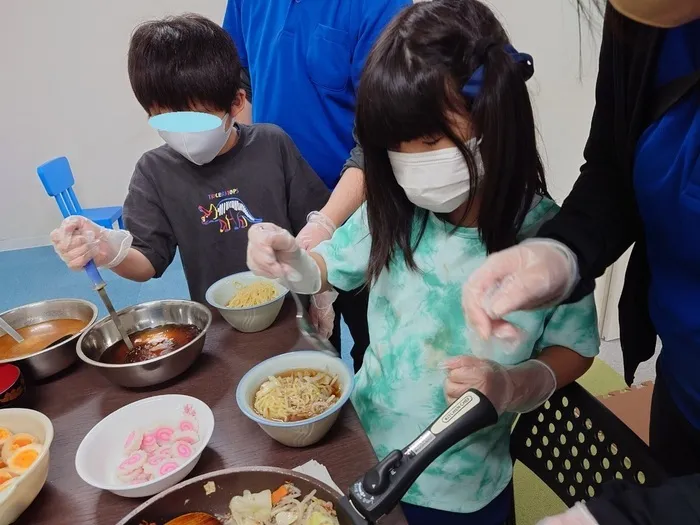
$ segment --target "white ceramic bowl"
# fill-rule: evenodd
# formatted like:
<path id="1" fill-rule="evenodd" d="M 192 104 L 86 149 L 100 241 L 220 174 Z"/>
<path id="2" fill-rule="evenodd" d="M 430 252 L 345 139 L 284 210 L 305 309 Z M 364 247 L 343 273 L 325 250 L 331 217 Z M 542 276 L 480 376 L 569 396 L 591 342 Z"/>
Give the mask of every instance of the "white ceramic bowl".
<path id="1" fill-rule="evenodd" d="M 237 386 L 236 397 L 240 409 L 248 417 L 257 423 L 270 437 L 287 446 L 294 447 L 304 447 L 314 444 L 324 437 L 337 419 L 343 406 L 348 400 L 354 387 L 354 376 L 350 368 L 339 358 L 329 356 L 318 351 L 293 351 L 266 360 L 252 368 L 241 380 Z M 330 409 L 315 417 L 302 421 L 285 423 L 266 419 L 254 412 L 253 405 L 256 392 L 268 377 L 294 369 L 304 368 L 319 370 L 338 376 L 342 396 Z"/>
<path id="2" fill-rule="evenodd" d="M 218 310 L 224 319 L 237 330 L 248 333 L 257 332 L 267 329 L 276 319 L 281 309 L 288 290 L 277 282 L 263 277 L 258 277 L 249 271 L 235 274 L 221 279 L 210 286 L 205 295 L 207 302 Z M 276 288 L 278 293 L 276 297 L 270 301 L 253 307 L 241 308 L 234 308 L 225 306 L 236 292 L 235 282 L 246 286 L 256 281 L 265 281 L 270 283 Z"/>
<path id="3" fill-rule="evenodd" d="M 193 470 L 212 435 L 214 427 L 214 417 L 210 408 L 197 398 L 184 395 L 163 395 L 146 398 L 122 407 L 101 420 L 86 436 L 81 443 L 76 454 L 75 464 L 77 472 L 84 481 L 94 487 L 112 492 L 120 496 L 137 498 L 152 496 L 180 482 Z M 195 453 L 177 469 L 158 479 L 139 484 L 129 485 L 119 481 L 116 474 L 117 467 L 124 459 L 123 446 L 130 432 L 136 429 L 147 430 L 159 425 L 176 425 L 187 406 L 194 410 L 199 427 L 199 442 L 194 445 Z"/>
<path id="4" fill-rule="evenodd" d="M 33 465 L 23 474 L 19 477 L 16 483 L 0 494 L 0 525 L 8 525 L 16 521 L 37 496 L 46 482 L 49 466 L 50 448 L 54 435 L 54 430 L 51 421 L 42 413 L 27 409 L 16 408 L 0 409 L 0 426 L 4 427 L 15 433 L 29 433 L 36 437 L 43 445 L 43 451 Z"/>

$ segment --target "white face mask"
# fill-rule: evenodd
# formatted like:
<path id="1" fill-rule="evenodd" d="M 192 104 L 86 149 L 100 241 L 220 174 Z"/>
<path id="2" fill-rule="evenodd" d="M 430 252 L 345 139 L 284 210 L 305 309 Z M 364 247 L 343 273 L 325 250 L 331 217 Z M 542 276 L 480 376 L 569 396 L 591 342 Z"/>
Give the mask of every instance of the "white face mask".
<path id="1" fill-rule="evenodd" d="M 409 200 L 417 206 L 438 213 L 448 213 L 453 211 L 468 200 L 470 188 L 470 174 L 466 161 L 457 146 L 433 151 L 417 153 L 402 153 L 389 151 L 388 155 L 396 180 L 404 190 Z M 483 171 L 483 166 L 476 138 L 467 142 L 467 146 L 473 152 L 478 171 L 477 178 L 481 178 Z"/>
<path id="2" fill-rule="evenodd" d="M 195 164 L 200 166 L 211 162 L 220 152 L 228 140 L 234 127 L 232 117 L 226 115 L 222 120 L 221 125 L 217 128 L 205 131 L 195 132 L 176 132 L 159 130 L 158 132 L 161 138 L 173 149 Z M 227 130 L 226 124 L 227 120 L 231 122 Z"/>

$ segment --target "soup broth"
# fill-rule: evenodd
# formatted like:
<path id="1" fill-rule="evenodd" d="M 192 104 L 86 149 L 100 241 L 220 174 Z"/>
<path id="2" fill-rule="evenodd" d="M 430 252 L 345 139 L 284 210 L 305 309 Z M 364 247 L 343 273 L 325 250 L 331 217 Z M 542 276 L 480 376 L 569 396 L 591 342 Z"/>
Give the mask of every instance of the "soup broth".
<path id="1" fill-rule="evenodd" d="M 202 332 L 196 325 L 183 325 L 169 324 L 158 327 L 146 329 L 129 335 L 134 348 L 130 351 L 122 340 L 109 347 L 99 358 L 99 362 L 110 364 L 126 364 L 147 361 L 170 353 L 184 346 L 192 341 Z"/>
<path id="2" fill-rule="evenodd" d="M 66 336 L 78 333 L 84 329 L 88 324 L 86 321 L 71 319 L 56 319 L 32 325 L 18 329 L 17 331 L 25 340 L 21 343 L 17 343 L 11 336 L 6 334 L 0 337 L 0 360 L 14 359 L 20 357 L 25 357 L 39 352 L 50 346 L 57 340 Z"/>

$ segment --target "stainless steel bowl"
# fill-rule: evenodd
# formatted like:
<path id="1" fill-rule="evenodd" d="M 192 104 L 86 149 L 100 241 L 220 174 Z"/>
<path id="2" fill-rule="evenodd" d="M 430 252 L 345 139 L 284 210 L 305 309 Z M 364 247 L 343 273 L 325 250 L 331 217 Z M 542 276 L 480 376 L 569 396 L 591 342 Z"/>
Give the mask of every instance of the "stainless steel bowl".
<path id="1" fill-rule="evenodd" d="M 116 312 L 126 330 L 129 334 L 168 324 L 193 324 L 203 331 L 189 343 L 172 352 L 157 358 L 142 362 L 125 364 L 109 364 L 98 361 L 105 351 L 120 340 L 119 332 L 110 317 L 103 318 L 82 334 L 77 345 L 77 355 L 86 363 L 97 368 L 104 376 L 114 383 L 125 387 L 136 388 L 155 385 L 170 380 L 187 370 L 202 352 L 206 334 L 211 324 L 212 318 L 210 310 L 200 303 L 182 300 L 161 300 L 135 305 Z"/>
<path id="2" fill-rule="evenodd" d="M 58 319 L 74 319 L 83 321 L 87 323 L 87 327 L 80 332 L 60 344 L 51 346 L 37 353 L 26 356 L 5 360 L 0 360 L 0 364 L 20 361 L 27 366 L 34 379 L 41 380 L 62 371 L 77 361 L 76 344 L 81 334 L 85 332 L 98 316 L 98 308 L 90 302 L 78 299 L 55 299 L 29 304 L 4 312 L 0 315 L 16 330 L 27 326 Z"/>

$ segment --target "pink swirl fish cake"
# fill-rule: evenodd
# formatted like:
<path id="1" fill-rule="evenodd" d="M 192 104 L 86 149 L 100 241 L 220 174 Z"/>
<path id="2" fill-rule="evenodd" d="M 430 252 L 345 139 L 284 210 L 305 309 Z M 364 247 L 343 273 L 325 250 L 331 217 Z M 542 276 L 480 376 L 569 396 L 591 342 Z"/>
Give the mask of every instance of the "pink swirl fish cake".
<path id="1" fill-rule="evenodd" d="M 135 429 L 130 432 L 125 441 L 124 446 L 124 454 L 129 455 L 137 450 L 141 449 L 144 433 L 139 429 Z"/>
<path id="2" fill-rule="evenodd" d="M 192 445 L 199 441 L 199 436 L 197 432 L 188 430 L 189 431 L 179 431 L 174 433 L 173 438 L 173 442 L 181 441 L 186 442 Z"/>
<path id="3" fill-rule="evenodd" d="M 120 473 L 118 472 L 117 476 L 119 480 L 123 483 L 130 484 L 133 480 L 143 476 L 144 472 L 144 468 L 139 468 L 127 473 Z"/>
<path id="4" fill-rule="evenodd" d="M 156 477 L 162 477 L 176 470 L 180 465 L 180 463 L 174 460 L 167 460 L 160 464 Z"/>
<path id="5" fill-rule="evenodd" d="M 196 418 L 189 415 L 185 415 L 180 421 L 178 425 L 178 430 L 182 432 L 191 431 L 197 433 L 199 429 L 199 426 Z"/>
<path id="6" fill-rule="evenodd" d="M 147 459 L 147 454 L 142 450 L 136 450 L 125 459 L 121 462 L 117 469 L 118 475 L 123 474 L 128 474 L 138 469 L 142 468 L 145 463 Z"/>
<path id="7" fill-rule="evenodd" d="M 162 446 L 173 442 L 173 434 L 175 433 L 175 429 L 169 426 L 160 426 L 155 431 L 155 435 L 158 446 Z"/>
<path id="8" fill-rule="evenodd" d="M 156 434 L 156 430 L 154 429 L 144 433 L 141 445 L 141 449 L 147 453 L 153 452 L 158 449 L 158 444 Z"/>
<path id="9" fill-rule="evenodd" d="M 190 443 L 183 441 L 177 441 L 172 445 L 171 449 L 172 457 L 185 463 L 188 460 L 194 455 L 194 451 Z"/>

